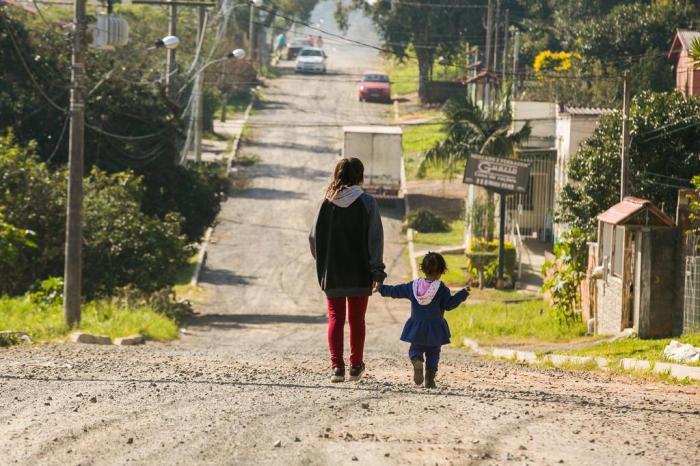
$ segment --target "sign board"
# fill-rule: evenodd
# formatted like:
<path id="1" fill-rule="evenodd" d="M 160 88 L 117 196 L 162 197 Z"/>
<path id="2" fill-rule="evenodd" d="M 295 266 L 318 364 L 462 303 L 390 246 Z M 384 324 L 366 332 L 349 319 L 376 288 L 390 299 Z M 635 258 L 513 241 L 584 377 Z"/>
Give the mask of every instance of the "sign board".
<path id="1" fill-rule="evenodd" d="M 481 186 L 489 190 L 519 193 L 527 193 L 528 189 L 530 174 L 530 163 L 511 159 L 493 157 L 478 155 L 471 155 L 468 160 L 466 165 L 463 183 Z"/>

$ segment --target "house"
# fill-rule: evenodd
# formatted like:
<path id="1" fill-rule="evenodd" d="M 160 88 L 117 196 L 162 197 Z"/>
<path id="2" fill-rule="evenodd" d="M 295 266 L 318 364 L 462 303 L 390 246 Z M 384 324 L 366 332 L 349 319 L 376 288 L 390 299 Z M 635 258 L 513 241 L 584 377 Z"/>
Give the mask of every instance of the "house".
<path id="1" fill-rule="evenodd" d="M 508 202 L 507 210 L 512 221 L 516 223 L 521 234 L 548 242 L 555 242 L 566 227 L 555 223 L 554 216 L 558 195 L 568 181 L 567 170 L 570 159 L 577 151 L 581 142 L 592 135 L 602 115 L 614 111 L 606 108 L 576 107 L 548 102 L 514 101 L 512 105 L 513 109 L 513 131 L 518 131 L 528 122 L 531 128 L 531 135 L 526 144 L 517 151 L 519 158 L 532 161 L 530 189 L 527 194 L 512 196 Z"/>
<path id="2" fill-rule="evenodd" d="M 649 201 L 644 199 L 628 196 L 598 216 L 598 229 L 597 242 L 589 244 L 589 268 L 585 288 L 590 295 L 583 297 L 584 317 L 592 318 L 596 334 L 614 335 L 630 327 L 642 338 L 667 337 L 677 334 L 682 317 L 682 309 L 679 266 L 680 257 L 678 253 L 681 240 L 681 235 L 673 220 Z"/>
<path id="3" fill-rule="evenodd" d="M 673 62 L 676 76 L 676 89 L 685 96 L 700 96 L 700 70 L 695 70 L 693 65 L 693 59 L 688 55 L 688 50 L 695 39 L 700 39 L 700 31 L 695 31 L 678 29 L 674 38 L 668 55 L 668 59 Z"/>

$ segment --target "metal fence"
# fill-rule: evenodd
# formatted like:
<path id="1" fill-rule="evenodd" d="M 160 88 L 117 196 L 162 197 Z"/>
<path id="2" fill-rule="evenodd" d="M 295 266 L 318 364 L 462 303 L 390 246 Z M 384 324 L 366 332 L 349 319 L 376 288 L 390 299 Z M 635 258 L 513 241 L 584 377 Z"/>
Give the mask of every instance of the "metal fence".
<path id="1" fill-rule="evenodd" d="M 683 332 L 687 333 L 700 330 L 700 257 L 696 256 L 686 256 L 685 273 L 684 309 L 683 324 Z"/>
<path id="2" fill-rule="evenodd" d="M 700 256 L 698 256 L 698 246 L 700 246 L 700 236 L 692 234 L 685 236 L 683 255 L 685 259 L 684 288 L 683 317 L 683 333 L 687 333 L 700 330 Z"/>

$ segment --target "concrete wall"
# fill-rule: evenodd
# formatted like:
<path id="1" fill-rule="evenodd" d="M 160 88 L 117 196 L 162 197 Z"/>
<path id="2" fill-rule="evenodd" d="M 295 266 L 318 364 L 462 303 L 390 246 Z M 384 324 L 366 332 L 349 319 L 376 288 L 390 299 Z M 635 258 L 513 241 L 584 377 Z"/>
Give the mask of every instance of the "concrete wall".
<path id="1" fill-rule="evenodd" d="M 513 101 L 512 104 L 513 117 L 514 121 L 513 126 L 514 131 L 520 130 L 524 125 L 526 121 L 530 120 L 531 131 L 531 135 L 526 145 L 527 148 L 550 148 L 554 146 L 556 129 L 556 104 L 552 102 Z"/>
<path id="2" fill-rule="evenodd" d="M 596 280 L 595 282 L 597 289 L 597 306 L 596 329 L 596 334 L 613 335 L 618 333 L 622 330 L 622 280 L 616 277 L 608 276 L 607 282 L 603 280 Z"/>

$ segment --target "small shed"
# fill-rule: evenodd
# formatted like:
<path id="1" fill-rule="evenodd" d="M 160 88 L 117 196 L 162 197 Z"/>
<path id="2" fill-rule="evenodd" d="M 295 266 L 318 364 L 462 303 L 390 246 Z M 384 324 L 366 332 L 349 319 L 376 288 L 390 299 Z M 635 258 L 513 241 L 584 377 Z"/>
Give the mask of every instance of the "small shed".
<path id="1" fill-rule="evenodd" d="M 700 70 L 695 69 L 693 59 L 688 55 L 688 50 L 695 39 L 700 39 L 700 31 L 678 29 L 675 35 L 668 55 L 668 59 L 673 62 L 676 76 L 676 89 L 686 96 L 700 96 Z"/>
<path id="2" fill-rule="evenodd" d="M 673 335 L 674 321 L 680 311 L 677 295 L 679 278 L 677 266 L 680 236 L 673 220 L 648 200 L 634 197 L 625 197 L 622 201 L 598 216 L 598 241 L 596 250 L 595 297 L 595 328 L 597 334 L 615 334 L 632 327 L 641 338 L 666 337 Z"/>

